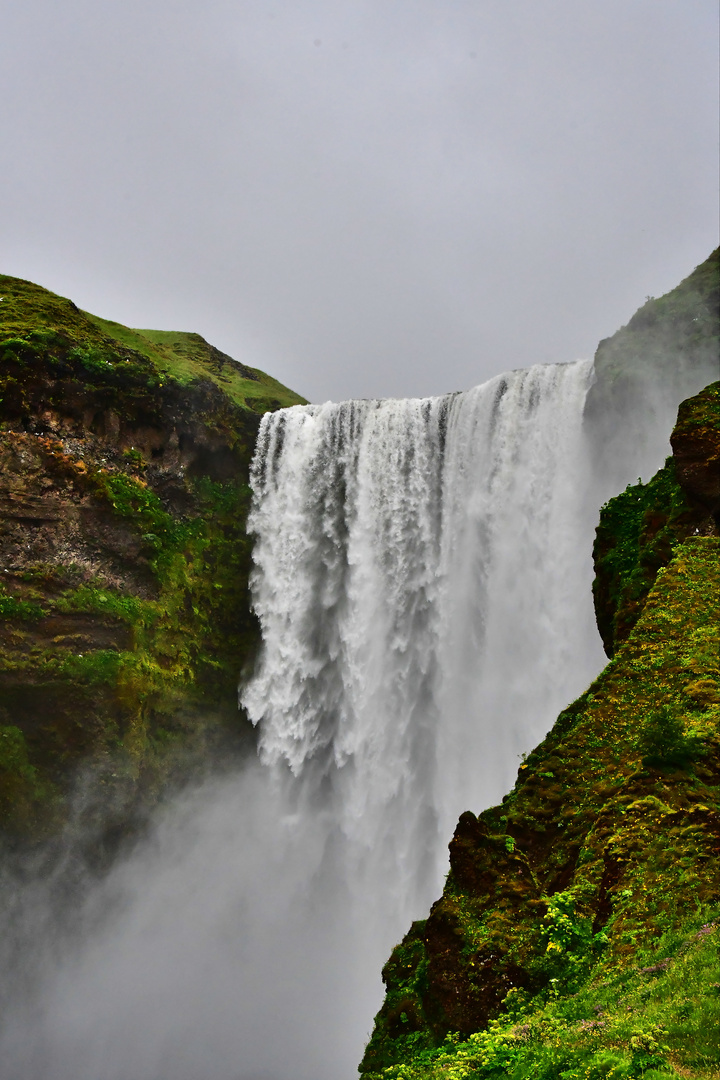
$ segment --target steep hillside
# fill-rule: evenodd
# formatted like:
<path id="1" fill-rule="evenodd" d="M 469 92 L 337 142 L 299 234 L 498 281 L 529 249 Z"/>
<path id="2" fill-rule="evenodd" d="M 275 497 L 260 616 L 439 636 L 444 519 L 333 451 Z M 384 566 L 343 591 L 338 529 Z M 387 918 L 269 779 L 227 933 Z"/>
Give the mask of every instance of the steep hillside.
<path id="1" fill-rule="evenodd" d="M 668 375 L 676 379 L 702 377 L 705 372 L 716 370 L 720 345 L 718 337 L 718 307 L 720 303 L 720 247 L 673 290 L 659 298 L 649 297 L 628 323 L 611 337 L 600 342 L 594 359 L 599 381 L 590 401 L 591 410 L 615 417 L 618 411 L 641 405 L 641 396 L 646 388 L 646 375 L 655 383 L 665 382 Z M 676 389 L 674 384 L 667 387 L 666 393 L 670 394 Z"/>
<path id="2" fill-rule="evenodd" d="M 240 747 L 249 727 L 237 713 L 236 689 L 241 663 L 251 657 L 257 635 L 248 600 L 249 543 L 244 530 L 248 503 L 247 473 L 262 412 L 304 400 L 266 375 L 232 360 L 194 334 L 132 330 L 83 313 L 70 302 L 24 280 L 0 277 L 0 819 L 5 839 L 38 839 L 56 830 L 67 819 L 69 791 L 84 783 L 84 798 L 73 802 L 90 826 L 97 816 L 108 839 L 167 784 L 216 750 L 228 753 Z"/>
<path id="3" fill-rule="evenodd" d="M 648 477 L 667 453 L 666 435 L 672 428 L 679 401 L 697 393 L 720 375 L 720 248 L 669 293 L 659 298 L 650 298 L 614 336 L 600 342 L 594 358 L 596 382 L 589 392 L 585 417 L 597 471 L 608 497 L 639 475 Z"/>
<path id="4" fill-rule="evenodd" d="M 681 405 L 672 443 L 676 454 L 650 483 L 631 488 L 603 509 L 596 550 L 596 600 L 612 661 L 586 693 L 561 714 L 548 736 L 520 767 L 517 783 L 500 807 L 462 816 L 450 846 L 450 871 L 443 894 L 424 922 L 415 923 L 382 972 L 388 991 L 359 1071 L 368 1078 L 470 1078 L 501 1077 L 574 1080 L 650 1076 L 717 1077 L 720 1073 L 717 946 L 720 939 L 720 546 L 717 523 L 720 501 L 717 480 L 720 383 Z"/>

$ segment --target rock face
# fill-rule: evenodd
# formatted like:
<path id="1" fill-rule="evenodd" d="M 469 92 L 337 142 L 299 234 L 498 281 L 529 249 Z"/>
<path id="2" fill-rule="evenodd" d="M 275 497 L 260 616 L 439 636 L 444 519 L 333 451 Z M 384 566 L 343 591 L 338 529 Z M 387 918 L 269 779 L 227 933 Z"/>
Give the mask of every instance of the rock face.
<path id="1" fill-rule="evenodd" d="M 720 394 L 716 383 L 694 398 L 682 403 L 676 426 L 671 437 L 671 442 L 677 477 L 689 502 L 697 511 L 699 517 L 705 512 L 711 515 L 716 526 L 720 531 Z"/>
<path id="2" fill-rule="evenodd" d="M 677 544 L 694 535 L 717 536 L 720 501 L 720 384 L 715 383 L 681 405 L 671 439 L 673 454 L 662 469 L 646 484 L 633 484 L 602 508 L 593 551 L 596 576 L 593 587 L 597 623 L 607 655 L 612 656 L 618 645 L 628 637 L 640 614 L 659 569 L 668 563 Z"/>
<path id="3" fill-rule="evenodd" d="M 237 712 L 236 687 L 242 657 L 251 655 L 256 635 L 248 598 L 249 544 L 244 530 L 248 501 L 247 476 L 260 416 L 266 410 L 303 401 L 263 373 L 236 363 L 195 335 L 133 330 L 81 313 L 72 303 L 23 280 L 0 278 L 0 645 L 0 813 L 6 838 L 39 840 L 65 822 L 70 792 L 83 775 L 85 816 L 108 812 L 106 830 L 121 829 L 202 751 L 241 746 L 249 727 Z"/>
<path id="4" fill-rule="evenodd" d="M 596 380 L 588 395 L 585 418 L 596 476 L 602 490 L 614 497 L 602 510 L 594 548 L 596 578 L 593 587 L 597 624 L 608 657 L 632 629 L 659 568 L 667 563 L 674 545 L 699 531 L 712 535 L 717 525 L 720 494 L 720 466 L 717 427 L 718 393 L 712 389 L 698 393 L 720 375 L 720 248 L 675 289 L 659 299 L 650 298 L 625 327 L 599 345 L 595 358 Z M 620 497 L 616 491 L 671 448 L 652 433 L 672 430 L 672 458 L 648 483 L 631 484 Z M 677 402 L 688 398 L 676 419 Z"/>

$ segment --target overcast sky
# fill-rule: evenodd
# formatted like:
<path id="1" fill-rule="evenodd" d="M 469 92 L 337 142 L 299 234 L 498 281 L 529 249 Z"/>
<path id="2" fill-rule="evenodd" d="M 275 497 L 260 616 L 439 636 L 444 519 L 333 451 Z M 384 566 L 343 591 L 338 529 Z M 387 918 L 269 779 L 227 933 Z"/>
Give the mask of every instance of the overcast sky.
<path id="1" fill-rule="evenodd" d="M 0 268 L 69 296 L 87 310 L 134 326 L 196 330 L 237 358 L 267 370 L 311 399 L 432 394 L 468 387 L 506 368 L 586 357 L 645 300 L 671 288 L 717 245 L 717 17 L 715 0 L 186 0 L 4 0 L 0 38 L 1 137 L 0 202 Z"/>

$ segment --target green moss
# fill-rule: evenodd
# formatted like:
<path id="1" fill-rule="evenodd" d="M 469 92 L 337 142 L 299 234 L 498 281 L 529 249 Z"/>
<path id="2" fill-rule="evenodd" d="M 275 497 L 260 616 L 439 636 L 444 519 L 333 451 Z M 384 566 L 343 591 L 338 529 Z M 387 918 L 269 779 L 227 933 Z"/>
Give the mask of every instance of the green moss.
<path id="1" fill-rule="evenodd" d="M 7 652 L 2 658 L 0 669 L 6 675 L 12 673 L 16 678 L 24 674 L 32 673 L 37 684 L 62 682 L 77 685 L 115 684 L 123 655 L 116 650 L 91 648 L 85 653 L 39 646 L 35 646 L 22 653 L 13 655 Z"/>
<path id="2" fill-rule="evenodd" d="M 0 355 L 6 363 L 13 363 L 19 372 L 26 370 L 28 363 L 39 358 L 48 366 L 68 365 L 90 382 L 119 387 L 134 379 L 151 392 L 169 382 L 185 387 L 204 379 L 212 382 L 239 408 L 261 413 L 276 408 L 305 403 L 304 399 L 260 370 L 239 363 L 208 344 L 199 334 L 169 331 L 135 330 L 81 311 L 72 302 L 30 282 L 0 274 L 0 289 L 4 297 L 0 309 Z"/>
<path id="3" fill-rule="evenodd" d="M 101 473 L 97 479 L 98 493 L 106 498 L 119 516 L 128 518 L 141 533 L 147 548 L 151 551 L 158 552 L 165 546 L 175 547 L 183 540 L 183 527 L 164 509 L 158 496 L 140 479 L 119 472 L 117 473 Z"/>
<path id="4" fill-rule="evenodd" d="M 38 770 L 30 762 L 26 741 L 22 731 L 14 725 L 0 726 L 0 819 L 9 822 L 15 835 L 26 836 L 32 834 L 38 826 L 38 819 L 47 818 L 48 812 L 52 810 L 57 794 L 52 785 L 42 778 Z"/>
<path id="5" fill-rule="evenodd" d="M 677 424 L 677 428 L 684 433 L 712 428 L 720 431 L 720 382 L 715 382 L 707 387 L 700 393 L 682 402 L 679 408 Z"/>
<path id="6" fill-rule="evenodd" d="M 186 385 L 196 378 L 209 378 L 237 404 L 261 412 L 274 408 L 303 404 L 305 400 L 263 372 L 240 363 L 211 346 L 199 334 L 156 330 L 133 330 L 115 322 L 88 315 L 91 322 L 109 336 L 147 357 L 161 376 L 172 378 L 182 385 Z"/>
<path id="7" fill-rule="evenodd" d="M 115 590 L 83 584 L 75 589 L 67 590 L 54 601 L 54 609 L 61 612 L 85 612 L 108 616 L 121 620 L 134 627 L 151 627 L 156 623 L 158 616 L 158 604 Z"/>
<path id="8" fill-rule="evenodd" d="M 77 347 L 68 351 L 67 359 L 71 361 L 78 361 L 87 374 L 103 378 L 112 372 L 114 367 L 112 355 L 108 350 L 90 346 L 83 348 Z"/>
<path id="9" fill-rule="evenodd" d="M 426 1050 L 434 1048 L 435 1040 L 428 1027 L 423 1008 L 422 1000 L 428 989 L 427 957 L 423 937 L 426 921 L 416 921 L 399 945 L 393 951 L 381 974 L 387 989 L 383 1024 L 376 1026 L 366 1050 L 365 1061 L 369 1068 L 405 1061 Z"/>
<path id="10" fill-rule="evenodd" d="M 596 576 L 592 587 L 598 625 L 606 652 L 610 657 L 618 643 L 626 638 L 639 616 L 646 597 L 659 569 L 668 562 L 676 545 L 692 533 L 697 526 L 698 514 L 694 512 L 676 478 L 674 460 L 669 457 L 664 467 L 646 484 L 631 485 L 602 507 L 593 552 Z"/>
<path id="11" fill-rule="evenodd" d="M 0 619 L 19 619 L 24 621 L 40 619 L 44 613 L 43 608 L 38 604 L 31 601 L 16 598 L 15 596 L 9 595 L 0 586 Z"/>

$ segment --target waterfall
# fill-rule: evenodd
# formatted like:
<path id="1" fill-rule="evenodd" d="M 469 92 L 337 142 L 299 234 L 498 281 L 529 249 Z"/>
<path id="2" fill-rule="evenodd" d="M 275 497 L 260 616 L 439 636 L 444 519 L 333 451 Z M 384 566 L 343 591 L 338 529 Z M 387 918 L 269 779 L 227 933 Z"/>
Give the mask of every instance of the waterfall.
<path id="1" fill-rule="evenodd" d="M 583 513 L 588 471 L 581 420 L 592 365 L 579 362 L 512 372 L 465 393 L 423 400 L 353 402 L 296 407 L 264 416 L 253 465 L 254 601 L 264 641 L 255 672 L 240 697 L 259 732 L 259 757 L 236 776 L 208 782 L 161 812 L 148 841 L 114 870 L 86 901 L 77 935 L 56 948 L 30 1004 L 17 1001 L 0 1046 L 4 1080 L 352 1080 L 381 997 L 380 969 L 393 944 L 441 891 L 449 838 L 459 813 L 496 802 L 513 783 L 519 756 L 541 738 L 559 710 L 583 688 L 602 663 L 590 598 L 592 524 Z"/>
<path id="2" fill-rule="evenodd" d="M 501 376 L 468 392 L 421 400 L 360 401 L 300 407 L 266 415 L 260 431 L 251 480 L 255 498 L 249 526 L 256 536 L 253 591 L 264 638 L 258 673 L 242 693 L 243 703 L 260 730 L 260 757 L 270 767 L 282 761 L 300 781 L 321 791 L 354 866 L 349 877 L 356 882 L 367 874 L 367 896 L 377 896 L 376 881 L 389 881 L 396 903 L 419 913 L 438 892 L 446 859 L 446 843 L 461 811 L 498 801 L 513 782 L 519 754 L 537 742 L 574 691 L 582 688 L 598 656 L 588 594 L 589 544 L 582 542 L 583 483 L 582 409 L 592 367 L 587 362 L 540 366 Z"/>

